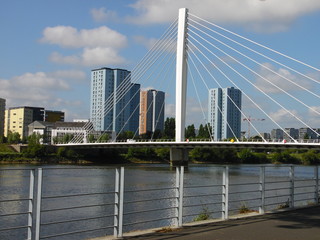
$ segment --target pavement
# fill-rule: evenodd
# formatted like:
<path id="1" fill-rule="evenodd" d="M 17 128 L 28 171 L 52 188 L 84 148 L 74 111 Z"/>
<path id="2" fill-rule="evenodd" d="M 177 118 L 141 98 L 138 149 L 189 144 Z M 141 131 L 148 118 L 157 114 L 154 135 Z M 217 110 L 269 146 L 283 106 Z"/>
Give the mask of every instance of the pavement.
<path id="1" fill-rule="evenodd" d="M 177 240 L 257 240 L 320 240 L 320 206 L 316 206 L 312 207 L 302 208 L 290 211 L 285 211 L 274 213 L 268 213 L 263 215 L 259 215 L 232 219 L 226 221 L 222 221 L 190 226 L 185 226 L 179 229 L 171 228 L 164 228 L 160 230 L 149 233 L 132 236 L 125 236 L 121 239 L 130 240 L 168 240 L 172 239 Z"/>

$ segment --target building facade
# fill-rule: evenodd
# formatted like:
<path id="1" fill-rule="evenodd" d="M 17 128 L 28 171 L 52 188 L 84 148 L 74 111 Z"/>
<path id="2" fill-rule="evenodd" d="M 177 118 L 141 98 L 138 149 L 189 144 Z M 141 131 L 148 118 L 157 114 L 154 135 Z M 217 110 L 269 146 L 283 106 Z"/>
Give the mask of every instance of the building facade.
<path id="1" fill-rule="evenodd" d="M 241 136 L 241 115 L 242 95 L 240 90 L 230 87 L 232 88 L 217 88 L 209 90 L 208 113 L 208 121 L 212 129 L 212 135 L 215 140 L 221 140 L 235 137 L 240 138 Z"/>
<path id="2" fill-rule="evenodd" d="M 64 122 L 65 118 L 65 113 L 61 111 L 55 111 L 49 110 L 45 110 L 44 113 L 44 117 L 43 121 L 48 122 Z"/>
<path id="3" fill-rule="evenodd" d="M 117 132 L 126 131 L 130 131 L 137 132 L 139 125 L 139 120 L 140 84 L 131 83 L 129 71 L 121 69 L 102 68 L 100 69 L 91 70 L 91 93 L 90 116 L 91 121 L 96 131 L 113 131 Z"/>
<path id="4" fill-rule="evenodd" d="M 163 131 L 164 129 L 164 112 L 165 94 L 164 92 L 151 89 L 152 90 L 142 91 L 140 93 L 140 113 L 139 130 L 139 134 L 145 134 L 148 132 L 154 132 L 157 130 Z"/>
<path id="5" fill-rule="evenodd" d="M 44 118 L 44 108 L 37 107 L 33 107 L 24 106 L 20 107 L 16 107 L 10 108 L 9 109 L 5 111 L 5 130 L 4 134 L 7 138 L 9 132 L 16 133 L 16 132 L 20 134 L 21 139 L 28 136 L 28 125 L 34 121 L 42 121 Z"/>
<path id="6" fill-rule="evenodd" d="M 6 100 L 4 99 L 0 98 L 0 137 L 4 136 L 4 132 L 5 116 Z"/>

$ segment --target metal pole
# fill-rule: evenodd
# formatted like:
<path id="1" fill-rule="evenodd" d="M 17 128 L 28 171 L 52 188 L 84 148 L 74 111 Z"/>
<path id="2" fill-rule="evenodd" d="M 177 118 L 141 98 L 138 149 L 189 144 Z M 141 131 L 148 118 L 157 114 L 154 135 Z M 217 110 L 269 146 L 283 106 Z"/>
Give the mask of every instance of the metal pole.
<path id="1" fill-rule="evenodd" d="M 28 215 L 28 234 L 27 239 L 30 240 L 32 239 L 32 232 L 33 214 L 33 204 L 34 196 L 33 198 L 34 192 L 34 169 L 33 169 L 31 170 L 30 171 L 30 176 L 29 193 L 29 198 Z"/>
<path id="2" fill-rule="evenodd" d="M 292 166 L 291 165 L 289 174 L 290 178 L 290 195 L 291 199 L 290 204 L 290 208 L 294 208 L 294 166 Z"/>
<path id="3" fill-rule="evenodd" d="M 318 166 L 315 166 L 314 172 L 315 178 L 315 203 L 318 204 L 319 202 L 319 171 Z"/>
<path id="4" fill-rule="evenodd" d="M 180 228 L 183 224 L 183 198 L 184 186 L 183 182 L 184 178 L 184 166 L 181 166 L 180 169 L 180 176 L 179 193 L 179 220 L 178 225 Z"/>
<path id="5" fill-rule="evenodd" d="M 120 177 L 119 178 L 120 173 L 119 172 L 119 168 L 116 168 L 115 171 L 115 196 L 114 213 L 114 237 L 117 237 L 119 229 L 118 231 L 119 223 L 118 225 L 119 213 L 119 189 L 120 189 L 119 185 L 119 181 Z"/>
<path id="6" fill-rule="evenodd" d="M 178 167 L 176 167 L 176 195 L 175 193 L 176 201 L 176 215 L 175 213 L 176 218 L 174 219 L 176 219 L 175 224 L 177 226 L 179 226 L 179 222 L 180 222 L 179 218 L 180 214 L 179 215 L 180 203 L 179 199 L 180 193 L 180 168 Z"/>
<path id="7" fill-rule="evenodd" d="M 259 186 L 261 194 L 261 206 L 259 208 L 259 213 L 262 214 L 265 212 L 265 168 L 266 167 L 262 166 L 260 168 L 260 186 Z"/>
<path id="8" fill-rule="evenodd" d="M 39 240 L 40 232 L 40 226 L 41 218 L 40 220 L 41 214 L 41 207 L 42 189 L 42 168 L 38 168 L 38 174 L 37 191 L 36 214 L 36 223 L 35 236 L 35 240 Z"/>
<path id="9" fill-rule="evenodd" d="M 229 197 L 229 168 L 227 165 L 224 169 L 223 173 L 223 177 L 222 194 L 222 218 L 224 219 L 228 219 L 228 207 Z"/>
<path id="10" fill-rule="evenodd" d="M 175 138 L 176 142 L 184 141 L 185 137 L 185 127 L 186 105 L 186 100 L 187 78 L 187 72 L 186 55 L 187 21 L 187 14 L 188 10 L 185 8 L 181 8 L 179 11 L 178 29 L 177 42 L 176 68 L 176 114 L 175 118 L 176 124 L 176 134 Z"/>
<path id="11" fill-rule="evenodd" d="M 119 228 L 118 237 L 122 237 L 123 233 L 123 212 L 124 194 L 124 167 L 121 167 L 120 172 L 120 193 L 119 210 Z"/>

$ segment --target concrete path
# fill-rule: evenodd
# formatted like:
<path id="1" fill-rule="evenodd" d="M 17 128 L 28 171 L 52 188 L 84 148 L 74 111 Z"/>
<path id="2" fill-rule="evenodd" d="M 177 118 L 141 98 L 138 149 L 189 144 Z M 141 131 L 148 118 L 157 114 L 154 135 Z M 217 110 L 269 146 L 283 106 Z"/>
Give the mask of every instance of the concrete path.
<path id="1" fill-rule="evenodd" d="M 181 229 L 174 229 L 170 232 L 157 232 L 136 236 L 125 237 L 122 239 L 131 240 L 164 240 L 168 239 L 183 240 L 263 240 L 320 240 L 320 206 L 316 206 L 289 211 L 281 212 L 231 220 L 205 224 L 201 225 L 184 227 Z"/>

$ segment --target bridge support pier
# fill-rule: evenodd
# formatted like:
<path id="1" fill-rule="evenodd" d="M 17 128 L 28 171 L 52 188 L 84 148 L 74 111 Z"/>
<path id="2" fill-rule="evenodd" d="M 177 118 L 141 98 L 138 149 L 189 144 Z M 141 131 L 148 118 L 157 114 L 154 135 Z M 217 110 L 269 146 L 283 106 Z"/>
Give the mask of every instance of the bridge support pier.
<path id="1" fill-rule="evenodd" d="M 170 148 L 170 165 L 173 166 L 187 166 L 188 164 L 188 154 L 189 150 L 188 149 L 178 148 Z"/>

